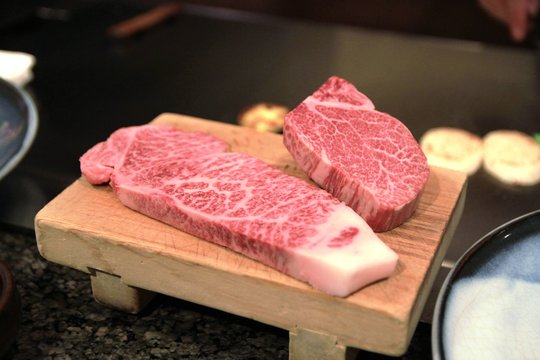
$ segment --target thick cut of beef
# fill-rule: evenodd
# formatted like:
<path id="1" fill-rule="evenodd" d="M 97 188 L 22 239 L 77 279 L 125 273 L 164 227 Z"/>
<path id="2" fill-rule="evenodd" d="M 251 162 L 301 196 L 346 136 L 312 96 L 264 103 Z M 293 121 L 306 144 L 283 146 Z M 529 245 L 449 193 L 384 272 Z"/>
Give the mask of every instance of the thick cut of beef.
<path id="1" fill-rule="evenodd" d="M 277 269 L 332 295 L 345 296 L 372 282 L 389 276 L 397 264 L 397 255 L 377 237 L 361 217 L 343 203 L 324 191 L 300 179 L 288 175 L 251 156 L 211 147 L 211 151 L 187 155 L 181 151 L 175 156 L 169 155 L 180 142 L 169 138 L 161 140 L 146 134 L 137 134 L 121 152 L 111 174 L 111 185 L 121 202 L 128 207 L 201 238 L 229 248 Z M 178 132 L 178 137 L 184 137 L 186 133 Z"/>
<path id="2" fill-rule="evenodd" d="M 322 86 L 286 115 L 284 130 L 284 144 L 298 164 L 316 183 L 351 207 L 366 220 L 369 225 L 377 232 L 387 231 L 401 224 L 413 214 L 429 175 L 429 169 L 426 158 L 417 142 L 403 123 L 390 115 L 375 110 L 372 102 L 349 82 L 334 76 L 327 80 Z"/>

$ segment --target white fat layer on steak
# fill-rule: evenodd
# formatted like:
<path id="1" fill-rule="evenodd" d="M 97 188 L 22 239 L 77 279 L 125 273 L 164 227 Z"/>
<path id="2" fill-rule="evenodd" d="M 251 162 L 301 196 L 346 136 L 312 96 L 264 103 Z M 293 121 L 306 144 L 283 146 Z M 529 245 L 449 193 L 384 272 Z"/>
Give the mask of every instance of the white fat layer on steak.
<path id="1" fill-rule="evenodd" d="M 323 101 L 319 100 L 314 97 L 310 96 L 304 102 L 310 111 L 317 111 L 317 106 L 322 106 L 348 110 L 373 110 L 373 108 L 364 104 L 360 105 L 356 105 L 346 104 L 338 101 L 324 100 Z"/>
<path id="2" fill-rule="evenodd" d="M 379 279 L 390 276 L 394 270 L 398 259 L 398 255 L 382 242 L 366 223 L 358 221 L 358 215 L 351 209 L 342 203 L 329 218 L 327 222 L 318 226 L 318 233 L 321 239 L 305 247 L 296 249 L 291 255 L 289 270 L 293 276 L 308 282 L 314 287 L 330 294 L 343 297 L 360 288 Z M 328 247 L 328 241 L 323 239 L 339 237 L 341 229 L 356 227 L 358 232 L 346 246 Z"/>
<path id="3" fill-rule="evenodd" d="M 311 174 L 309 174 L 312 179 L 319 184 L 324 183 L 325 179 L 330 175 L 330 171 L 331 161 L 328 157 L 325 150 L 323 149 L 320 154 L 321 158 L 317 165 Z"/>

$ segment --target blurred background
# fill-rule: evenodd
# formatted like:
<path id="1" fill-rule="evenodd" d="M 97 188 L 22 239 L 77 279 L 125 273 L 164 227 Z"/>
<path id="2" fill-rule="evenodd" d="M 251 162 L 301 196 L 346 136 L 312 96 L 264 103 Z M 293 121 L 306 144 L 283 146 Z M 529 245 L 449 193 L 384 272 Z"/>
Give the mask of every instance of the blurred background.
<path id="1" fill-rule="evenodd" d="M 334 1 L 322 0 L 296 0 L 292 1 L 282 0 L 191 0 L 180 2 L 185 5 L 203 6 L 208 8 L 246 11 L 254 14 L 269 15 L 327 23 L 332 23 L 376 29 L 381 29 L 416 34 L 479 41 L 495 44 L 524 47 L 532 47 L 534 43 L 532 37 L 519 45 L 510 40 L 507 29 L 486 14 L 475 0 L 411 0 L 407 1 L 391 0 L 338 0 Z M 51 17 L 60 17 L 68 11 L 73 12 L 104 0 L 3 0 L 0 6 L 0 29 L 18 25 L 36 16 L 44 18 Z M 142 11 L 170 1 L 158 0 L 108 0 L 109 3 L 128 4 Z"/>

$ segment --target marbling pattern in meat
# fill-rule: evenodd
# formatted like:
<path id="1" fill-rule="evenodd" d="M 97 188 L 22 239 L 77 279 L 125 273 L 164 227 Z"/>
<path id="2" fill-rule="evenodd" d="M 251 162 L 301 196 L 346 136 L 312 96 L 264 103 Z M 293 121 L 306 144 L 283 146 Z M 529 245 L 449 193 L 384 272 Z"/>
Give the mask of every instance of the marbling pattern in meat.
<path id="1" fill-rule="evenodd" d="M 284 128 L 284 144 L 302 169 L 319 185 L 354 209 L 377 232 L 387 231 L 401 224 L 412 215 L 416 208 L 429 175 L 429 169 L 426 158 L 413 136 L 403 123 L 388 114 L 375 110 L 372 102 L 349 82 L 337 77 L 332 77 L 287 115 Z"/>

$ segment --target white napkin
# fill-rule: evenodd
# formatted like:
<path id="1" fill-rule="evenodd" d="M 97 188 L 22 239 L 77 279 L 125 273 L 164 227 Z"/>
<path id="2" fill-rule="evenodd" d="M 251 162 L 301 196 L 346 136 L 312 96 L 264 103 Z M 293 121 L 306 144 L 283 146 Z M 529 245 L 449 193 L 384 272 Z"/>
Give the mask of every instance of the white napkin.
<path id="1" fill-rule="evenodd" d="M 0 50 L 0 77 L 8 81 L 17 86 L 22 87 L 32 80 L 33 76 L 32 69 L 36 61 L 35 57 L 30 54 L 19 52 Z"/>

